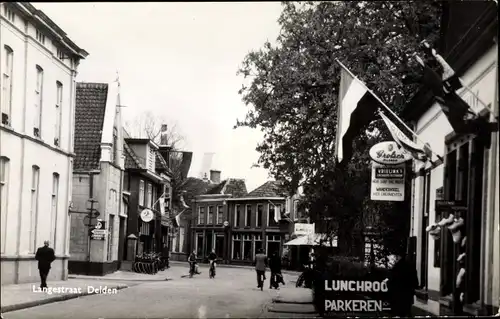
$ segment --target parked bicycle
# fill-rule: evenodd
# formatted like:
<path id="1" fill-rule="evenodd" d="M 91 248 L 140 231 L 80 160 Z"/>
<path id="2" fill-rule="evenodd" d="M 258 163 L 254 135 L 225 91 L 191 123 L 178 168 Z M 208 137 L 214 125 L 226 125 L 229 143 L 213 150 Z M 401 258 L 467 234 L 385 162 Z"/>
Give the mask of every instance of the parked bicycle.
<path id="1" fill-rule="evenodd" d="M 155 274 L 166 269 L 168 266 L 168 260 L 166 260 L 162 257 L 161 253 L 147 252 L 137 256 L 135 261 L 132 267 L 133 271 L 138 273 L 151 274 Z"/>

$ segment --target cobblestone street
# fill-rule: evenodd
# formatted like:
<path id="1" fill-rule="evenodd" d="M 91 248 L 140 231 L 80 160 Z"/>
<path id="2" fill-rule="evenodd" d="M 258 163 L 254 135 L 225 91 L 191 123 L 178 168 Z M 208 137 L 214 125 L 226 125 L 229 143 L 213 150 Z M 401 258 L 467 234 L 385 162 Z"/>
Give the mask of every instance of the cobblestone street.
<path id="1" fill-rule="evenodd" d="M 181 277 L 185 272 L 186 267 L 176 265 L 164 272 L 169 281 L 145 282 L 119 291 L 114 295 L 93 295 L 12 312 L 4 314 L 4 318 L 123 318 L 252 318 L 262 317 L 268 304 L 278 295 L 280 291 L 268 290 L 268 280 L 263 292 L 256 288 L 254 269 L 245 268 L 218 268 L 216 279 L 208 279 L 207 267 L 201 267 L 202 274 L 190 279 Z M 295 275 L 283 274 L 288 287 L 293 287 L 292 281 L 297 280 Z M 283 314 L 286 318 L 291 314 Z"/>

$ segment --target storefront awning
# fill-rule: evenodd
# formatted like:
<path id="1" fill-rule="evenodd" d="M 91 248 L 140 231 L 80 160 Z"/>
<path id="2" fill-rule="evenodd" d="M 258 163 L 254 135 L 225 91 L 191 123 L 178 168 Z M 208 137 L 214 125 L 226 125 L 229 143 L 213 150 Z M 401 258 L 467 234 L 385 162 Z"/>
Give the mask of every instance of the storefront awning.
<path id="1" fill-rule="evenodd" d="M 315 234 L 311 235 L 306 235 L 298 237 L 284 244 L 284 245 L 289 246 L 319 246 L 322 240 L 326 239 L 326 234 Z M 337 240 L 338 239 L 334 238 L 331 246 L 329 240 L 322 243 L 323 246 L 330 247 L 337 247 Z"/>

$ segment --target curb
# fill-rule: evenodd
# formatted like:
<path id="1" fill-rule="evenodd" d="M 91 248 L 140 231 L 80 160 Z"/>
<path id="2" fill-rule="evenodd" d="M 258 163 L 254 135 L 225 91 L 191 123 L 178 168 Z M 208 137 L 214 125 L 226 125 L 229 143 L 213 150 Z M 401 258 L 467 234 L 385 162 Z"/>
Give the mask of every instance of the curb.
<path id="1" fill-rule="evenodd" d="M 220 268 L 236 268 L 253 270 L 254 268 L 253 266 L 239 265 L 217 263 L 217 267 Z M 282 274 L 283 273 L 291 275 L 300 275 L 301 273 L 300 271 L 284 270 L 282 270 Z M 187 262 L 183 261 L 170 261 L 170 264 L 183 265 L 187 265 Z M 207 265 L 209 264 L 202 263 L 198 263 L 201 265 Z"/>
<path id="2" fill-rule="evenodd" d="M 3 314 L 9 312 L 30 308 L 42 305 L 47 304 L 74 299 L 85 296 L 99 294 L 94 292 L 92 293 L 85 292 L 87 293 L 82 293 L 63 295 L 45 299 L 27 302 L 1 307 L 1 313 Z M 124 285 L 115 287 L 118 291 L 124 289 L 129 287 Z M 114 288 L 109 288 L 112 289 Z"/>
<path id="3" fill-rule="evenodd" d="M 96 277 L 90 277 L 92 276 L 86 277 L 81 277 L 74 275 L 69 275 L 68 278 L 71 279 L 80 280 L 84 279 L 91 280 L 114 281 L 121 281 L 142 282 L 158 282 L 169 281 L 173 280 L 173 278 L 167 277 L 163 279 L 145 279 L 129 278 L 131 279 L 123 278 L 116 278 Z"/>
<path id="4" fill-rule="evenodd" d="M 273 303 L 288 304 L 298 304 L 302 305 L 309 304 L 313 305 L 314 304 L 313 302 L 301 301 L 288 301 L 282 300 L 278 298 L 273 298 L 272 301 Z"/>

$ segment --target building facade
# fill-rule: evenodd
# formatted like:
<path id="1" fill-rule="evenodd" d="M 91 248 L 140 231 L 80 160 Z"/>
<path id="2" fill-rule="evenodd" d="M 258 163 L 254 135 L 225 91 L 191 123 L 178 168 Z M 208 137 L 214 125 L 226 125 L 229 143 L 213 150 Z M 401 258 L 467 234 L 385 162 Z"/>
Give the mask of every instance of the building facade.
<path id="1" fill-rule="evenodd" d="M 416 306 L 434 315 L 465 314 L 472 315 L 497 313 L 500 296 L 500 230 L 498 174 L 498 24 L 497 9 L 494 2 L 473 3 L 453 2 L 445 6 L 442 21 L 443 29 L 440 52 L 457 73 L 468 88 L 456 92 L 475 111 L 492 123 L 496 122 L 496 131 L 484 135 L 472 134 L 459 134 L 455 132 L 438 104 L 428 98 L 424 89 L 419 92 L 404 113 L 405 118 L 414 122 L 415 130 L 422 140 L 429 143 L 432 149 L 444 159 L 444 165 L 416 165 L 412 189 L 412 235 L 417 238 L 416 253 L 420 287 L 417 294 Z M 440 209 L 435 200 L 455 201 L 463 209 L 450 211 Z M 446 218 L 460 220 L 464 225 L 448 228 Z M 429 232 L 439 222 L 441 227 Z"/>
<path id="2" fill-rule="evenodd" d="M 103 275 L 117 270 L 123 257 L 122 248 L 124 244 L 127 214 L 122 202 L 122 182 L 124 174 L 123 139 L 121 108 L 119 104 L 119 84 L 115 82 L 110 84 L 98 83 L 77 83 L 76 92 L 75 141 L 75 157 L 73 177 L 73 197 L 71 213 L 70 259 L 69 266 L 70 273 L 81 274 Z M 94 237 L 90 233 L 99 220 L 107 234 L 98 238 Z"/>
<path id="3" fill-rule="evenodd" d="M 36 250 L 48 239 L 55 251 L 56 256 L 48 280 L 67 280 L 70 220 L 68 214 L 68 207 L 71 200 L 75 104 L 75 77 L 80 60 L 89 54 L 71 41 L 64 32 L 49 18 L 30 4 L 17 2 L 5 3 L 0 5 L 0 69 L 1 103 L 0 145 L 1 259 L 1 284 L 8 284 L 39 281 L 39 275 L 36 262 L 34 258 Z"/>
<path id="4" fill-rule="evenodd" d="M 125 251 L 125 260 L 133 261 L 136 255 L 153 252 L 164 253 L 169 244 L 169 237 L 170 219 L 167 213 L 172 204 L 171 200 L 172 196 L 171 179 L 172 175 L 165 160 L 158 152 L 158 146 L 149 139 L 137 138 L 126 138 L 124 146 L 125 162 L 124 192 L 128 210 L 127 231 L 127 246 L 133 246 L 134 255 L 130 255 L 130 250 Z M 152 212 L 152 220 L 142 220 L 141 213 L 146 210 Z M 162 201 L 165 206 L 161 207 Z"/>

